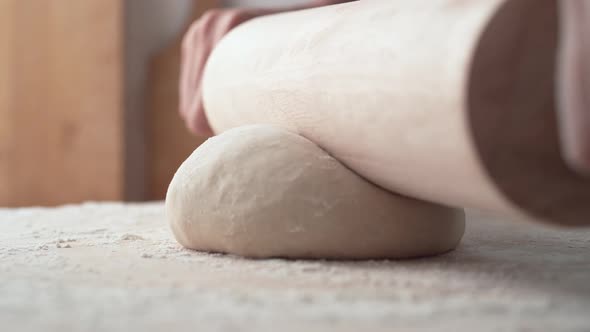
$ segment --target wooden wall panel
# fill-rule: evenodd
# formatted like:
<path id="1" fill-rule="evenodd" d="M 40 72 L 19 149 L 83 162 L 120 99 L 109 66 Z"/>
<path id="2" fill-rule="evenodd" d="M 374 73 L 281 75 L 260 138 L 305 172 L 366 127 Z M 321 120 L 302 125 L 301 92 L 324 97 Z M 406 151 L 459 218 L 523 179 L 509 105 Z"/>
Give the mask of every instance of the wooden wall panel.
<path id="1" fill-rule="evenodd" d="M 11 177 L 9 173 L 8 161 L 10 157 L 10 152 L 12 144 L 11 140 L 13 135 L 10 118 L 12 107 L 12 100 L 11 96 L 13 92 L 11 81 L 12 81 L 11 47 L 14 34 L 14 25 L 12 13 L 14 6 L 14 1 L 0 1 L 0 204 L 9 201 L 10 195 Z"/>
<path id="2" fill-rule="evenodd" d="M 123 135 L 122 40 L 122 2 L 118 0 L 86 0 L 82 1 L 60 0 L 43 1 L 35 0 L 0 0 L 0 206 L 33 205 L 49 205 L 90 200 L 123 200 Z"/>

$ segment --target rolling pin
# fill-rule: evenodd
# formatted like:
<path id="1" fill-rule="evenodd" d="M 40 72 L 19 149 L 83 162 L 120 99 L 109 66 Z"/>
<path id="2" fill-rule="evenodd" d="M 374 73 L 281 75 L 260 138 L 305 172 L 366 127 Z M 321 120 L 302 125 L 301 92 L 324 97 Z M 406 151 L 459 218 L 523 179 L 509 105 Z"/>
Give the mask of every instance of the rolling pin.
<path id="1" fill-rule="evenodd" d="M 559 45 L 559 9 L 556 0 L 409 1 L 405 0 L 374 0 L 356 2 L 259 18 L 241 25 L 223 39 L 208 61 L 204 78 L 204 103 L 211 126 L 217 132 L 248 124 L 263 123 L 279 125 L 293 130 L 315 142 L 361 176 L 390 191 L 443 205 L 488 210 L 514 218 L 540 221 L 561 225 L 590 225 L 590 180 L 571 170 L 561 156 L 557 115 L 556 77 Z"/>

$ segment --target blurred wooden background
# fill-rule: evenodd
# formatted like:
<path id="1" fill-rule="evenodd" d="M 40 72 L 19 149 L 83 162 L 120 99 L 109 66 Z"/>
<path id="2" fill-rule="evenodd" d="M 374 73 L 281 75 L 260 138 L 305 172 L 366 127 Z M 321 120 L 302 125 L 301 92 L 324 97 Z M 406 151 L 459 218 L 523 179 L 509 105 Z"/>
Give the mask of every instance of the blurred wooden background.
<path id="1" fill-rule="evenodd" d="M 180 163 L 203 140 L 188 134 L 177 113 L 177 86 L 180 38 L 185 27 L 205 10 L 218 4 L 213 0 L 192 0 L 191 11 L 173 38 L 147 61 L 147 76 L 134 75 L 134 58 L 129 47 L 139 38 L 129 33 L 129 20 L 143 11 L 147 0 L 137 0 L 133 6 L 123 0 L 0 0 L 0 206 L 52 205 L 93 200 L 135 200 L 162 199 L 171 176 Z M 144 22 L 145 27 L 155 22 Z M 158 1 L 169 4 L 175 1 Z"/>
<path id="2" fill-rule="evenodd" d="M 124 189 L 122 185 L 124 167 L 123 144 L 124 138 L 123 123 L 122 38 L 122 12 L 119 1 L 62 1 L 1 0 L 0 8 L 0 205 L 7 206 L 34 204 L 51 204 L 88 199 L 122 199 Z"/>
<path id="3" fill-rule="evenodd" d="M 183 121 L 178 113 L 178 89 L 180 54 L 182 36 L 188 26 L 183 29 L 181 34 L 177 36 L 171 44 L 155 54 L 149 63 L 146 105 L 149 112 L 146 129 L 147 157 L 147 178 L 145 190 L 145 197 L 149 200 L 157 200 L 165 198 L 166 191 L 174 173 L 181 163 L 205 140 L 194 136 L 188 132 Z M 214 0 L 199 0 L 194 2 L 192 13 L 188 21 L 189 23 L 195 20 L 208 9 L 219 6 L 218 2 Z"/>

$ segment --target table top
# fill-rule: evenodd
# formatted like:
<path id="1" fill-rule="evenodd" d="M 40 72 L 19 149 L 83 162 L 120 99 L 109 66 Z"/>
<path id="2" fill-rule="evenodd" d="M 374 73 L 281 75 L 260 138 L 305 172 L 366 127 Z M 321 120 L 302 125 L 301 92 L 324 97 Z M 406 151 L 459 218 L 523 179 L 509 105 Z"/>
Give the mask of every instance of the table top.
<path id="1" fill-rule="evenodd" d="M 424 259 L 396 261 L 344 261 L 252 260 L 226 255 L 201 253 L 184 249 L 176 243 L 166 223 L 163 204 L 89 203 L 55 208 L 0 209 L 0 321 L 7 331 L 130 331 L 194 330 L 229 331 L 299 331 L 303 330 L 340 331 L 444 330 L 463 331 L 590 331 L 590 229 L 553 229 L 533 224 L 512 222 L 474 212 L 469 212 L 467 232 L 461 246 L 450 254 Z"/>

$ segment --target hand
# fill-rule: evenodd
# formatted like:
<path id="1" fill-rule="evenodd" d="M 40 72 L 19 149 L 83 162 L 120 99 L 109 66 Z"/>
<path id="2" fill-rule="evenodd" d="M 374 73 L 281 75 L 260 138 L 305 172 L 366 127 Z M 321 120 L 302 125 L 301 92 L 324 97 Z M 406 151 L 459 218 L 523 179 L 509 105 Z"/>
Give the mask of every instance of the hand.
<path id="1" fill-rule="evenodd" d="M 207 12 L 198 20 L 191 25 L 183 40 L 182 47 L 180 78 L 180 113 L 188 127 L 193 133 L 203 136 L 212 136 L 213 132 L 208 122 L 203 105 L 201 81 L 205 65 L 210 54 L 219 41 L 231 30 L 242 23 L 259 16 L 270 14 L 277 11 L 268 9 L 215 9 Z"/>

